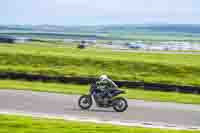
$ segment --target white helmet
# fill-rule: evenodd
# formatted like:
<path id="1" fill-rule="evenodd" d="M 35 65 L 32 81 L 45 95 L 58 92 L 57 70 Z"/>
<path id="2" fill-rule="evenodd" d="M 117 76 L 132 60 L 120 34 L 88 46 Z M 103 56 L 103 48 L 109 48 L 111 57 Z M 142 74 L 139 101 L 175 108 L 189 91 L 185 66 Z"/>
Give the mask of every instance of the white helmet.
<path id="1" fill-rule="evenodd" d="M 107 75 L 102 75 L 98 78 L 101 80 L 107 79 L 108 78 Z"/>

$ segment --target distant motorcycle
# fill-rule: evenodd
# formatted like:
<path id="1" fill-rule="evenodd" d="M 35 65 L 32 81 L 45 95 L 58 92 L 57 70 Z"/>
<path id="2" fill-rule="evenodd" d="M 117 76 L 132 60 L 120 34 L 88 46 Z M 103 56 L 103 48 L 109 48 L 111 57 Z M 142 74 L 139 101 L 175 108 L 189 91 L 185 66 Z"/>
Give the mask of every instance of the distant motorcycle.
<path id="1" fill-rule="evenodd" d="M 84 95 L 79 98 L 78 103 L 79 107 L 82 109 L 86 110 L 90 108 L 92 105 L 94 100 L 96 104 L 99 107 L 103 108 L 107 108 L 111 107 L 117 112 L 123 112 L 128 108 L 128 104 L 126 100 L 122 97 L 115 97 L 121 94 L 124 94 L 125 92 L 121 90 L 114 90 L 114 92 L 111 92 L 114 94 L 112 98 L 104 97 L 106 92 L 102 91 L 98 89 L 96 89 L 96 84 L 92 84 L 90 88 L 90 90 L 88 95 Z"/>

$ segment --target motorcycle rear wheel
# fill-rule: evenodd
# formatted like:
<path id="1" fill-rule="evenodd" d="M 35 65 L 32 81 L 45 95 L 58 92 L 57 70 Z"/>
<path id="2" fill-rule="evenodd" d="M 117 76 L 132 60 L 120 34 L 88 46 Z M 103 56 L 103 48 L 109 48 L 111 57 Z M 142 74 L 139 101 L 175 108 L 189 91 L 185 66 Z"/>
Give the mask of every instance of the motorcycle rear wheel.
<path id="1" fill-rule="evenodd" d="M 122 112 L 126 111 L 128 107 L 128 103 L 127 103 L 126 99 L 125 99 L 122 97 L 118 97 L 113 100 L 114 105 L 113 103 L 113 109 L 117 112 Z"/>

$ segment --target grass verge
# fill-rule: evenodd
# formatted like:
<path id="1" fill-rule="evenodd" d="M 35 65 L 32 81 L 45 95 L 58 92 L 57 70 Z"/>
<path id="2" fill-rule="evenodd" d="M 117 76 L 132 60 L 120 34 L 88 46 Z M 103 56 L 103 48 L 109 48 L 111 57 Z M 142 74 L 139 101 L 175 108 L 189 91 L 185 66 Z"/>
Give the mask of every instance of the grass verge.
<path id="1" fill-rule="evenodd" d="M 128 127 L 122 126 L 118 126 L 101 124 L 87 123 L 83 123 L 71 121 L 67 121 L 55 119 L 46 119 L 27 117 L 18 116 L 4 115 L 0 115 L 0 133 L 51 133 L 106 133 L 104 132 L 113 133 L 197 133 L 200 131 L 194 131 L 174 130 L 158 129 L 148 128 Z"/>
<path id="2" fill-rule="evenodd" d="M 7 89 L 24 90 L 28 90 L 46 92 L 52 92 L 68 94 L 86 94 L 88 93 L 89 85 L 66 84 L 57 83 L 53 83 L 33 82 L 25 81 L 9 80 L 0 80 L 0 89 Z M 200 104 L 200 96 L 198 95 L 190 94 L 186 94 L 170 92 L 149 91 L 148 91 L 137 89 L 131 89 L 121 88 L 124 89 L 126 91 L 125 97 L 131 99 L 137 99 L 149 101 L 171 102 L 181 103 L 192 104 Z"/>
<path id="3" fill-rule="evenodd" d="M 5 44 L 1 44 L 0 49 L 0 72 L 20 72 L 24 73 L 37 74 L 57 76 L 81 76 L 96 77 L 102 74 L 106 74 L 116 80 L 129 80 L 171 84 L 200 86 L 200 77 L 199 79 L 200 71 L 200 63 L 199 61 L 200 55 L 169 54 L 147 53 L 136 53 L 114 52 L 107 50 L 98 49 L 92 48 L 84 49 L 82 50 L 57 44 L 56 45 L 45 43 L 32 43 L 30 44 L 16 44 L 11 45 Z"/>

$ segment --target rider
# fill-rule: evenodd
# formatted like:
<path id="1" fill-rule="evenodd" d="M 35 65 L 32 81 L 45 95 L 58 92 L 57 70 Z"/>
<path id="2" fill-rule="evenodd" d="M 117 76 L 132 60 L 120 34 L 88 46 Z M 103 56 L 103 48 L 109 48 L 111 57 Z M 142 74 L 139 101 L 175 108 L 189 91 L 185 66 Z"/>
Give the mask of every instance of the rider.
<path id="1" fill-rule="evenodd" d="M 114 93 L 118 88 L 118 87 L 112 80 L 107 77 L 107 75 L 101 75 L 96 83 L 97 87 L 97 89 L 99 89 L 104 92 L 105 92 L 105 96 L 103 97 L 105 97 L 109 96 L 107 97 L 112 98 L 114 94 Z"/>

